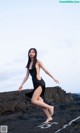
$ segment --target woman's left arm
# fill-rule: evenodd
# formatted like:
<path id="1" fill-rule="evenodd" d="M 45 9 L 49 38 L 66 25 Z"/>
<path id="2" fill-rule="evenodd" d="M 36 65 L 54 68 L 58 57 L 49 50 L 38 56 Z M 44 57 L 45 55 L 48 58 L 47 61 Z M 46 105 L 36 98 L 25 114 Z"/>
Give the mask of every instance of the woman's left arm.
<path id="1" fill-rule="evenodd" d="M 47 70 L 44 66 L 41 61 L 38 61 L 39 65 L 44 71 L 44 72 L 48 75 L 57 83 L 59 83 L 59 81 L 54 78 L 51 73 L 47 71 Z"/>

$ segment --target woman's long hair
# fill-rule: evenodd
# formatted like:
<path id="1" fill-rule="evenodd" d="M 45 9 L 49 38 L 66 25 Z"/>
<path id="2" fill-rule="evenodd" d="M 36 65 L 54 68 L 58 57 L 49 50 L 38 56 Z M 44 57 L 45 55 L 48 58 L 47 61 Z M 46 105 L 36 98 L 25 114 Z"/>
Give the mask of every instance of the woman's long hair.
<path id="1" fill-rule="evenodd" d="M 37 61 L 37 50 L 34 48 L 30 48 L 28 52 L 28 62 L 26 66 L 26 68 L 30 69 L 29 68 L 31 60 L 31 59 L 29 55 L 30 51 L 33 50 L 34 50 L 35 54 L 33 62 L 32 69 L 34 67 Z"/>

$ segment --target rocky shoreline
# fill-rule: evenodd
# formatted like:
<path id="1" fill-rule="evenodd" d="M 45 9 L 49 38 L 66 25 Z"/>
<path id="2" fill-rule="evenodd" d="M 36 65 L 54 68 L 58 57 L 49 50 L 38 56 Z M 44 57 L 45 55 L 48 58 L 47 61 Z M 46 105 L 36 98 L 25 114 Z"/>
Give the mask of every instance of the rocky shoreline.
<path id="1" fill-rule="evenodd" d="M 46 88 L 45 99 L 46 102 L 52 105 L 54 105 L 55 109 L 55 112 L 53 116 L 54 123 L 51 126 L 50 124 L 42 126 L 39 127 L 39 126 L 46 118 L 43 113 L 41 109 L 38 106 L 32 105 L 29 98 L 27 98 L 25 94 L 32 90 L 23 90 L 21 93 L 17 91 L 0 93 L 0 126 L 3 125 L 7 125 L 8 127 L 8 133 L 59 133 L 80 133 L 80 95 L 76 94 L 66 93 L 61 87 L 57 86 L 53 87 L 50 87 Z"/>

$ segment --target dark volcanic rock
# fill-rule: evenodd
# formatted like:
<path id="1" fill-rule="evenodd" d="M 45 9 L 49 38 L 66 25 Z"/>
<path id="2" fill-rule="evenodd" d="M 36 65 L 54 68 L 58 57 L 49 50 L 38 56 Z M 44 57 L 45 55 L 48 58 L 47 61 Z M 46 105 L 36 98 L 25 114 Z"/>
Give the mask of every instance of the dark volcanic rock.
<path id="1" fill-rule="evenodd" d="M 80 101 L 80 94 L 74 94 L 76 93 L 72 94 L 73 95 L 73 99 L 76 101 Z"/>
<path id="2" fill-rule="evenodd" d="M 24 95 L 28 92 L 33 90 L 24 90 L 21 92 L 16 91 L 10 92 L 8 92 L 0 93 L 0 114 L 7 114 L 18 111 L 25 111 L 29 108 L 33 106 L 30 101 L 30 100 Z M 73 98 L 71 94 L 68 94 L 58 86 L 54 87 L 52 87 L 46 88 L 45 96 L 45 100 L 49 102 L 69 102 L 73 101 Z"/>
<path id="3" fill-rule="evenodd" d="M 75 94 L 67 93 L 58 86 L 54 87 L 52 87 L 46 88 L 45 98 L 46 102 L 48 102 L 55 106 L 55 111 L 53 117 L 53 119 L 55 123 L 46 125 L 39 127 L 39 126 L 42 122 L 46 120 L 46 118 L 44 115 L 44 114 L 41 109 L 37 106 L 31 104 L 30 99 L 29 99 L 24 95 L 28 92 L 32 90 L 23 90 L 21 93 L 17 91 L 0 93 L 0 126 L 3 125 L 7 125 L 8 127 L 8 133 L 80 133 L 80 101 L 78 97 L 78 101 Z"/>
<path id="4" fill-rule="evenodd" d="M 23 90 L 20 94 L 18 91 L 13 91 L 15 92 L 10 92 L 0 93 L 0 114 L 8 114 L 13 112 L 22 111 L 26 111 L 26 109 L 27 109 L 31 106 L 33 105 L 31 105 L 29 99 L 28 101 L 26 97 L 25 99 L 25 93 Z"/>
<path id="5" fill-rule="evenodd" d="M 57 86 L 56 87 L 52 87 L 46 88 L 47 92 L 46 90 L 45 97 L 47 101 L 48 98 L 48 101 L 52 101 L 61 102 L 70 102 L 74 100 L 72 94 L 70 93 L 66 93 L 66 91 L 64 91 L 61 87 Z"/>

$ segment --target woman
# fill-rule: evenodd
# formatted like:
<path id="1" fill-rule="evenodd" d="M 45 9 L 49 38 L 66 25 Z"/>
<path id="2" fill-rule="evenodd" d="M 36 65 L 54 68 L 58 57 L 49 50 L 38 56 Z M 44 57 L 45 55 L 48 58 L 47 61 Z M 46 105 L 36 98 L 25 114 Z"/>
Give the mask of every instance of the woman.
<path id="1" fill-rule="evenodd" d="M 21 92 L 22 89 L 24 84 L 27 80 L 29 76 L 29 72 L 32 77 L 33 84 L 34 88 L 32 92 L 27 94 L 27 96 L 31 98 L 31 102 L 36 105 L 40 106 L 44 112 L 47 117 L 47 120 L 43 123 L 47 123 L 51 121 L 52 120 L 52 116 L 54 112 L 54 106 L 49 105 L 44 102 L 43 97 L 44 99 L 45 88 L 45 84 L 44 80 L 40 77 L 40 68 L 42 68 L 46 74 L 47 74 L 57 83 L 59 83 L 59 81 L 54 78 L 46 69 L 41 62 L 41 60 L 40 62 L 37 58 L 37 50 L 35 48 L 31 48 L 28 53 L 28 62 L 26 67 L 27 69 L 26 75 L 21 84 L 19 88 L 19 92 Z"/>

